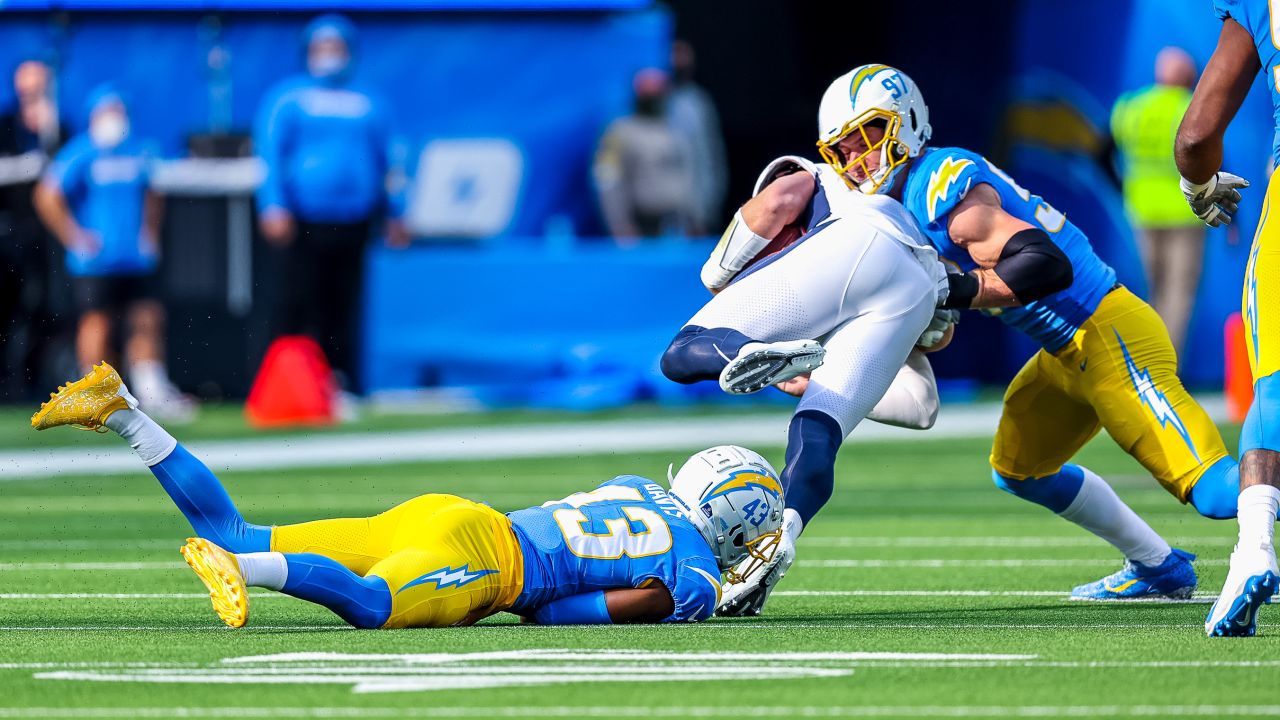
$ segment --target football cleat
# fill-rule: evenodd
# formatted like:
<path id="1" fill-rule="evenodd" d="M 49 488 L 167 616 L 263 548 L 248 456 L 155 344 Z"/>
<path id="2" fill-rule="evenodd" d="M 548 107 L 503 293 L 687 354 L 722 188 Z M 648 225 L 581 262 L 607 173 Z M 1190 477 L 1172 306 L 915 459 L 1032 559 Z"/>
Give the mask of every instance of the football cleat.
<path id="1" fill-rule="evenodd" d="M 1160 565 L 1148 566 L 1128 560 L 1122 569 L 1098 581 L 1072 589 L 1071 598 L 1081 600 L 1125 600 L 1147 598 L 1158 596 L 1173 599 L 1189 599 L 1197 586 L 1197 576 L 1191 562 L 1197 556 L 1175 547 Z"/>
<path id="2" fill-rule="evenodd" d="M 1212 607 L 1205 623 L 1206 634 L 1212 637 L 1247 637 L 1255 635 L 1257 614 L 1262 605 L 1270 603 L 1280 584 L 1280 572 L 1277 568 L 1276 556 L 1273 547 L 1264 545 L 1255 549 L 1243 550 L 1238 547 L 1231 555 L 1230 569 L 1221 594 Z"/>
<path id="3" fill-rule="evenodd" d="M 206 539 L 200 538 L 190 538 L 181 550 L 184 559 L 209 591 L 214 610 L 223 622 L 234 629 L 242 627 L 247 623 L 249 610 L 247 587 L 236 560 L 231 554 Z"/>
<path id="4" fill-rule="evenodd" d="M 138 408 L 138 401 L 129 393 L 117 371 L 110 365 L 104 362 L 96 366 L 84 377 L 63 387 L 59 387 L 31 418 L 32 427 L 39 430 L 66 425 L 70 425 L 84 429 L 105 432 L 102 426 L 107 417 L 117 410 Z"/>
<path id="5" fill-rule="evenodd" d="M 753 343 L 746 345 L 737 357 L 730 361 L 720 374 L 719 382 L 723 391 L 732 394 L 747 394 L 754 393 L 777 383 L 791 379 L 820 367 L 824 361 L 825 349 L 813 339 L 770 343 Z"/>

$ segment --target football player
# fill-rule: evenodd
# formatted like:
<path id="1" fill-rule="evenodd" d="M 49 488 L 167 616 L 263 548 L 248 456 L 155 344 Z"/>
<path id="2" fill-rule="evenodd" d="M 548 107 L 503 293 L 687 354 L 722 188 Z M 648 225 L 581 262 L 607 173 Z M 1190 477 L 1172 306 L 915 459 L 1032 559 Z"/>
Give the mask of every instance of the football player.
<path id="1" fill-rule="evenodd" d="M 733 446 L 715 447 L 692 456 L 671 479 L 670 490 L 639 476 L 620 476 L 592 490 L 505 515 L 485 505 L 450 495 L 422 495 L 373 517 L 328 519 L 276 527 L 247 523 L 212 472 L 141 411 L 115 371 L 105 363 L 53 395 L 31 419 L 37 430 L 64 425 L 114 430 L 133 447 L 198 535 L 181 548 L 185 559 L 209 590 L 215 611 L 231 627 L 244 627 L 249 611 L 247 587 L 264 587 L 324 606 L 357 628 L 439 627 L 470 624 L 504 610 L 545 625 L 638 622 L 694 622 L 711 617 L 720 599 L 722 570 L 730 584 L 744 579 L 730 569 L 747 559 L 745 574 L 766 563 L 781 527 L 783 491 L 772 468 L 759 454 Z"/>
<path id="2" fill-rule="evenodd" d="M 728 589 L 719 612 L 728 615 L 756 615 L 795 557 L 794 541 L 833 493 L 835 457 L 843 441 L 865 417 L 908 427 L 931 427 L 937 412 L 937 392 L 928 361 L 913 352 L 918 343 L 940 348 L 948 334 L 949 319 L 935 319 L 938 284 L 945 287 L 947 272 L 900 203 L 888 198 L 865 196 L 849 191 L 831 169 L 789 155 L 771 163 L 758 180 L 754 196 L 738 212 L 702 271 L 703 283 L 716 295 L 684 325 L 661 358 L 666 377 L 682 384 L 716 379 L 727 393 L 746 394 L 775 384 L 801 397 L 789 426 L 785 467 L 781 478 L 787 499 L 782 536 L 772 562 L 751 580 Z"/>
<path id="3" fill-rule="evenodd" d="M 1280 334 L 1280 224 L 1269 218 L 1271 197 L 1280 197 L 1280 174 L 1273 174 L 1265 195 L 1262 212 L 1245 271 L 1242 312 L 1246 320 L 1246 341 L 1255 394 L 1240 437 L 1240 490 L 1237 502 L 1239 536 L 1225 584 L 1206 621 L 1205 630 L 1211 636 L 1254 636 L 1257 613 L 1276 591 L 1280 580 L 1273 543 L 1275 518 L 1280 501 L 1280 423 L 1274 403 L 1280 401 L 1280 347 L 1275 343 Z M 1177 134 L 1174 157 L 1182 177 L 1181 186 L 1194 212 L 1211 227 L 1229 224 L 1237 210 L 1241 188 L 1249 186 L 1245 179 L 1221 170 L 1224 133 L 1247 94 L 1259 69 L 1266 69 L 1268 79 L 1280 63 L 1272 6 L 1265 0 L 1215 0 L 1213 9 L 1223 22 L 1218 45 L 1203 73 Z M 1267 82 L 1278 118 L 1280 114 L 1280 84 Z M 1280 131 L 1271 152 L 1280 159 Z"/>
<path id="4" fill-rule="evenodd" d="M 869 196 L 888 196 L 902 201 L 940 255 L 963 271 L 951 274 L 938 302 L 942 308 L 982 309 L 1035 339 L 1041 346 L 1008 387 L 990 459 L 996 487 L 1046 508 L 1111 543 L 1127 560 L 1121 571 L 1073 589 L 1072 597 L 1084 599 L 1129 599 L 1150 596 L 1189 597 L 1197 583 L 1190 553 L 1173 548 L 1121 500 L 1100 476 L 1068 460 L 1103 428 L 1175 497 L 1210 518 L 1234 517 L 1239 471 L 1211 420 L 1184 388 L 1176 373 L 1177 358 L 1164 325 L 1152 308 L 1116 281 L 1115 271 L 1098 258 L 1083 233 L 1062 214 L 977 153 L 958 148 L 931 148 L 928 110 L 916 85 L 905 73 L 885 65 L 863 65 L 836 79 L 825 92 L 819 111 L 819 150 L 849 186 Z"/>

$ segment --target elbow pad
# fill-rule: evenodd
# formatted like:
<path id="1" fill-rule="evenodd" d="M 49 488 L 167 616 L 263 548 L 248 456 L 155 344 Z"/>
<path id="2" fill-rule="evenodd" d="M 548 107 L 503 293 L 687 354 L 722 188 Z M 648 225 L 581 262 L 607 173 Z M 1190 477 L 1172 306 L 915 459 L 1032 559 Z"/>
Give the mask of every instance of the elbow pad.
<path id="1" fill-rule="evenodd" d="M 993 269 L 996 275 L 1008 286 L 1018 301 L 1025 305 L 1066 289 L 1072 284 L 1074 277 L 1071 261 L 1043 230 L 1030 228 L 1018 232 L 1010 237 Z"/>

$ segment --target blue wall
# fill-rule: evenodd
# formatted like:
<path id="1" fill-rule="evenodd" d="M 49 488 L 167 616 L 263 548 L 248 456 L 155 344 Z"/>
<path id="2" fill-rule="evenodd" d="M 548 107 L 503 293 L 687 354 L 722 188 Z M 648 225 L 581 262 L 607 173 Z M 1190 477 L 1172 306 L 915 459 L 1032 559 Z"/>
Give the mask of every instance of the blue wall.
<path id="1" fill-rule="evenodd" d="M 669 16 L 661 9 L 613 13 L 478 14 L 358 14 L 353 17 L 360 31 L 355 83 L 379 95 L 387 106 L 411 177 L 422 147 L 431 140 L 499 137 L 518 147 L 523 156 L 523 174 L 513 216 L 502 235 L 542 234 L 547 217 L 566 217 L 577 232 L 591 234 L 600 228 L 589 176 L 590 159 L 605 124 L 630 110 L 631 78 L 641 67 L 666 65 L 671 32 Z M 64 29 L 40 14 L 0 15 L 0 68 L 10 68 L 27 57 L 46 57 L 59 65 L 59 103 L 75 128 L 83 127 L 83 98 L 99 83 L 112 80 L 125 89 L 132 102 L 135 134 L 157 141 L 165 154 L 182 155 L 189 134 L 209 131 L 215 117 L 229 115 L 231 128 L 247 132 L 266 92 L 272 85 L 302 69 L 301 31 L 310 14 L 228 14 L 214 27 L 200 14 L 74 14 Z M 215 44 L 229 53 L 230 107 L 225 112 L 210 100 L 216 77 L 205 61 Z M 0 82 L 0 108 L 12 102 L 12 85 Z"/>

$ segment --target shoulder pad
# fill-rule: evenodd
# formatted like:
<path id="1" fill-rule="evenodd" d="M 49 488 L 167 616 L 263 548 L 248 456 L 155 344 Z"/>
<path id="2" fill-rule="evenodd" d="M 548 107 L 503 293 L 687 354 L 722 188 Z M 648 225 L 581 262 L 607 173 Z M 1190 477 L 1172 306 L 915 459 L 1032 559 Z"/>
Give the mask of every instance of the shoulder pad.
<path id="1" fill-rule="evenodd" d="M 785 155 L 774 160 L 767 165 L 758 178 L 754 187 L 752 195 L 757 195 L 768 185 L 779 177 L 797 172 L 804 172 L 816 177 L 818 172 L 817 167 L 814 163 L 802 157 L 793 155 Z"/>

